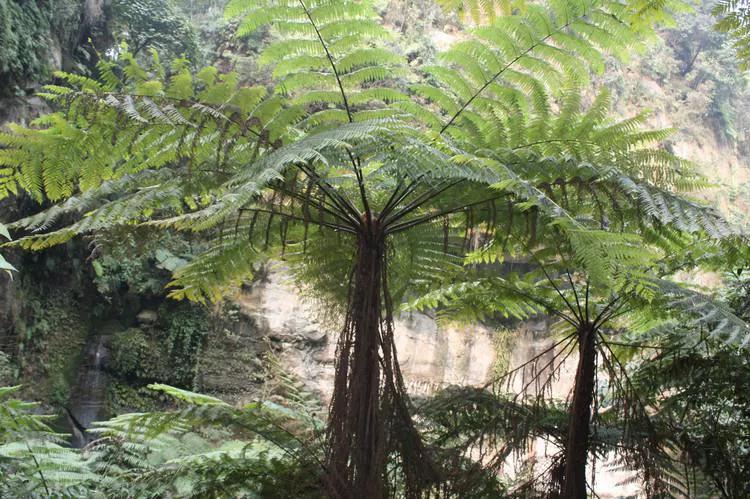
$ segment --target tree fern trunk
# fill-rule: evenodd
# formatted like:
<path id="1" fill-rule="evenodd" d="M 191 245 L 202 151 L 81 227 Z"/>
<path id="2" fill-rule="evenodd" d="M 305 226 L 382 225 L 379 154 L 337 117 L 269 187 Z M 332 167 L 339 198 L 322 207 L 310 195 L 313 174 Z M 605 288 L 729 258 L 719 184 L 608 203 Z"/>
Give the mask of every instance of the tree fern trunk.
<path id="1" fill-rule="evenodd" d="M 329 447 L 328 465 L 333 495 L 340 497 L 360 496 L 378 498 L 384 495 L 383 477 L 385 465 L 384 427 L 380 407 L 381 385 L 381 372 L 379 363 L 382 281 L 385 245 L 383 236 L 376 222 L 364 224 L 365 230 L 359 236 L 357 257 L 351 283 L 346 323 L 338 346 L 336 370 L 328 431 Z"/>
<path id="2" fill-rule="evenodd" d="M 376 499 L 389 496 L 386 467 L 389 457 L 395 453 L 401 456 L 401 469 L 407 496 L 416 497 L 423 488 L 438 479 L 425 452 L 419 435 L 412 423 L 408 408 L 408 400 L 397 360 L 393 330 L 392 306 L 388 292 L 385 237 L 377 219 L 363 221 L 363 230 L 359 236 L 357 257 L 350 285 L 346 322 L 337 349 L 334 389 L 330 410 L 328 428 L 327 484 L 330 496 L 340 498 L 359 498 Z"/>
<path id="3" fill-rule="evenodd" d="M 568 433 L 565 452 L 565 468 L 562 497 L 573 499 L 583 499 L 587 498 L 586 469 L 591 418 L 591 410 L 593 399 L 596 366 L 595 345 L 596 332 L 589 325 L 579 330 L 579 359 L 575 379 L 575 385 L 569 417 Z"/>

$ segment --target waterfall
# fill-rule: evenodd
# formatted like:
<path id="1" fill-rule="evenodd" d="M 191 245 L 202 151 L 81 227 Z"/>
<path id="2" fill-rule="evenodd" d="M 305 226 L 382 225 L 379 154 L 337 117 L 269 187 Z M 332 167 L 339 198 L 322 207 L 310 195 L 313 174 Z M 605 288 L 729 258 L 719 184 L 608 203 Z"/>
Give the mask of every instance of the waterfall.
<path id="1" fill-rule="evenodd" d="M 85 348 L 84 359 L 80 366 L 76 384 L 72 391 L 67 414 L 72 431 L 71 445 L 79 448 L 84 446 L 92 440 L 92 435 L 87 431 L 94 421 L 100 421 L 106 418 L 106 400 L 108 381 L 106 370 L 106 364 L 109 358 L 109 342 L 112 330 L 119 327 L 113 324 L 108 324 L 101 328 L 101 332 L 90 335 Z"/>

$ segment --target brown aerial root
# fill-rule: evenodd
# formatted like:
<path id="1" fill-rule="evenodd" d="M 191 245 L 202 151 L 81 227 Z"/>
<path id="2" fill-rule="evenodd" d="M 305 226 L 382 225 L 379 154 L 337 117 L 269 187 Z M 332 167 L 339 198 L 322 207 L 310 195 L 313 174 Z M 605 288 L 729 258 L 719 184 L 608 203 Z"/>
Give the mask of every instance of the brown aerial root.
<path id="1" fill-rule="evenodd" d="M 387 278 L 386 238 L 377 219 L 372 219 L 364 223 L 359 238 L 355 268 L 350 278 L 348 302 L 345 323 L 337 348 L 334 388 L 330 409 L 327 433 L 327 455 L 326 484 L 329 497 L 342 498 L 378 498 L 391 496 L 393 491 L 389 490 L 388 461 L 397 458 L 403 478 L 404 493 L 408 497 L 416 497 L 426 488 L 437 481 L 438 476 L 410 416 L 409 403 L 397 359 L 394 337 L 393 308 L 388 291 Z"/>

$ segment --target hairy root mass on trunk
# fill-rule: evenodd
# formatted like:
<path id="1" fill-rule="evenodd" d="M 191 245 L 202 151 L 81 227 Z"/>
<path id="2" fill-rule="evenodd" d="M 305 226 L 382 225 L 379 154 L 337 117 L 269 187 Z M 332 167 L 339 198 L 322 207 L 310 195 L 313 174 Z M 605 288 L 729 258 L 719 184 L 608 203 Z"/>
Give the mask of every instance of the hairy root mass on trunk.
<path id="1" fill-rule="evenodd" d="M 327 434 L 327 468 L 326 473 L 328 492 L 331 497 L 381 498 L 392 495 L 392 482 L 389 478 L 393 462 L 398 463 L 404 494 L 413 497 L 437 480 L 437 474 L 410 416 L 409 402 L 397 358 L 394 336 L 393 305 L 388 291 L 387 274 L 386 240 L 377 219 L 365 223 L 363 233 L 359 235 L 355 268 L 350 278 L 347 310 L 344 327 L 338 342 L 333 395 L 331 401 Z"/>

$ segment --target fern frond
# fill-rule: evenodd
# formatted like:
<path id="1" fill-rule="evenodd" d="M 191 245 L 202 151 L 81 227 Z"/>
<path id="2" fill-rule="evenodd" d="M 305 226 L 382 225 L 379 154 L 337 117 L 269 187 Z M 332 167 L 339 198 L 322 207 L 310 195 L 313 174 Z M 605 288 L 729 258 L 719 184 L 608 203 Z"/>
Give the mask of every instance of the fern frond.
<path id="1" fill-rule="evenodd" d="M 747 4 L 744 0 L 719 0 L 713 8 L 712 13 L 719 18 L 715 29 L 727 33 L 734 39 L 734 46 L 738 58 L 741 62 L 743 69 L 747 68 L 750 61 L 750 10 Z"/>

